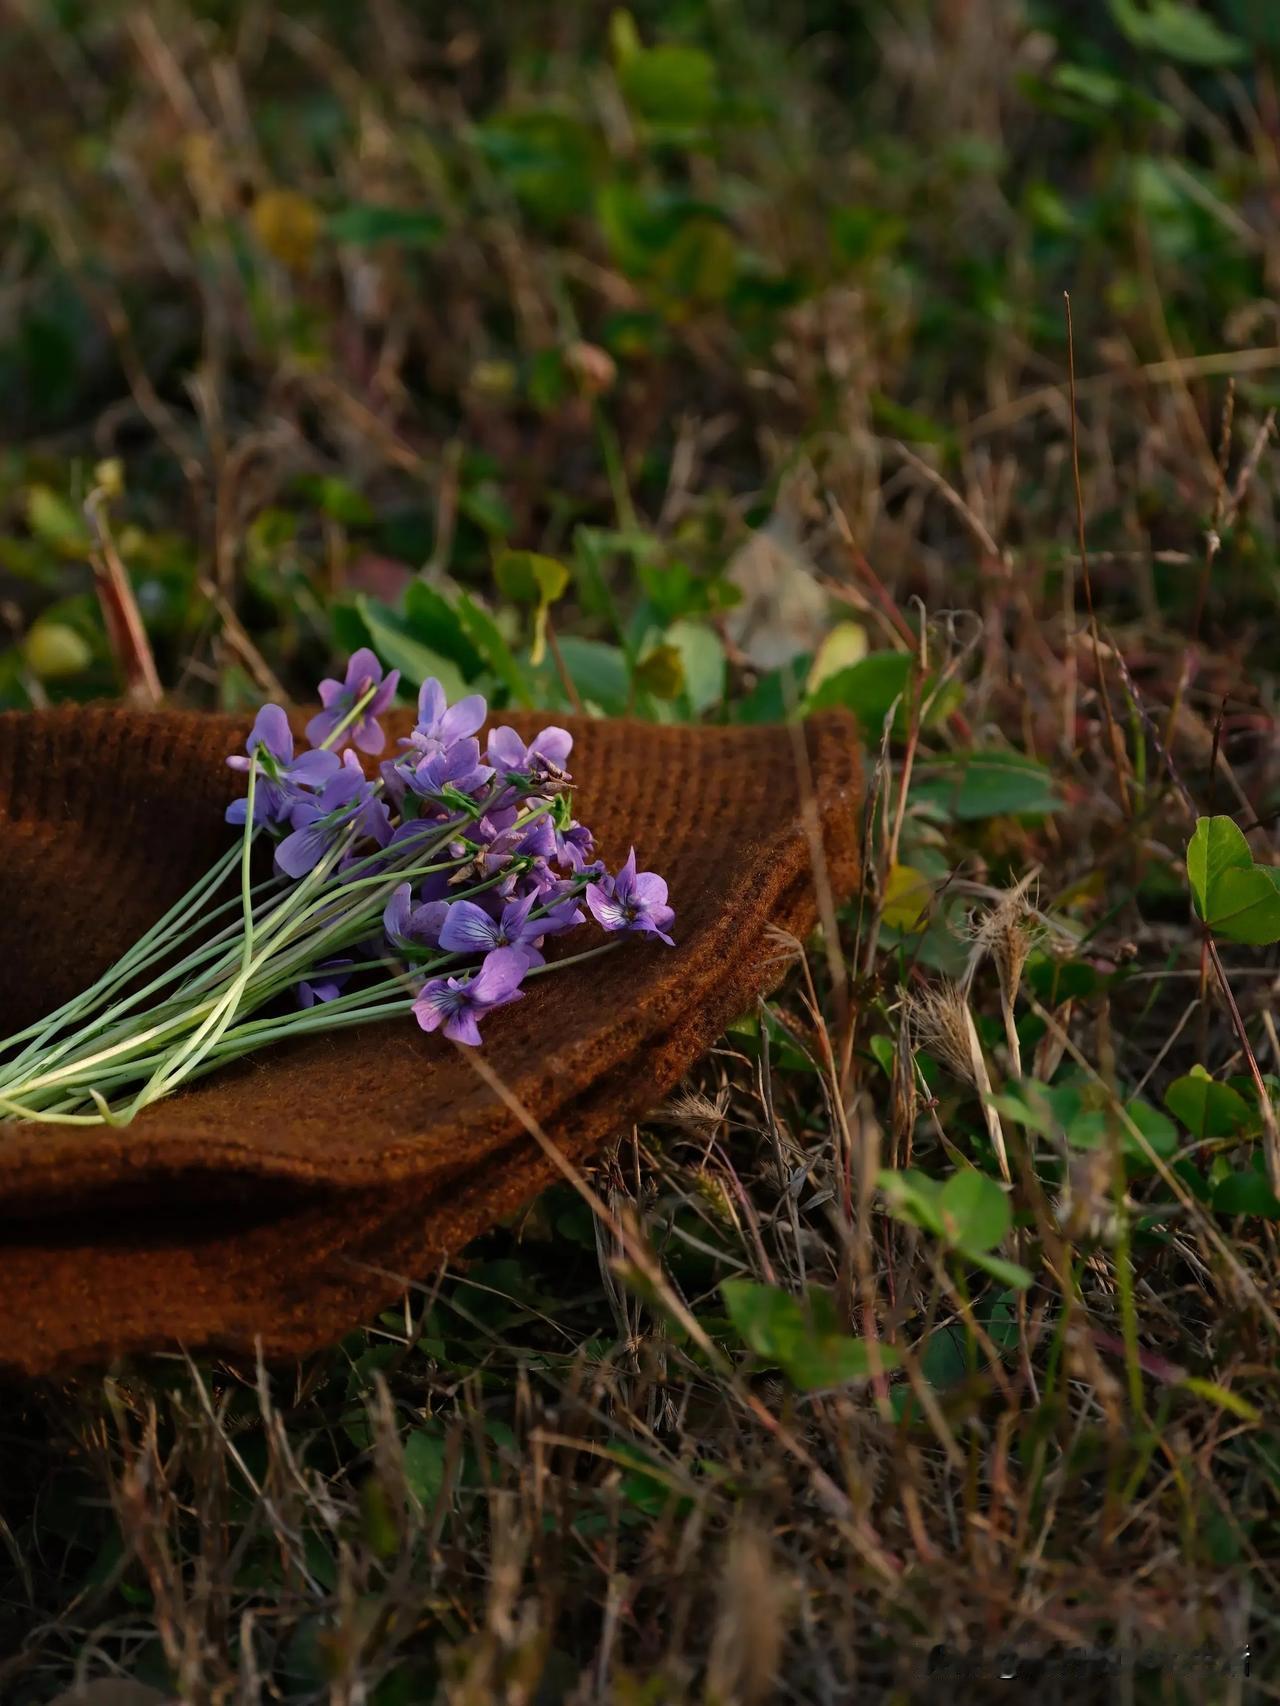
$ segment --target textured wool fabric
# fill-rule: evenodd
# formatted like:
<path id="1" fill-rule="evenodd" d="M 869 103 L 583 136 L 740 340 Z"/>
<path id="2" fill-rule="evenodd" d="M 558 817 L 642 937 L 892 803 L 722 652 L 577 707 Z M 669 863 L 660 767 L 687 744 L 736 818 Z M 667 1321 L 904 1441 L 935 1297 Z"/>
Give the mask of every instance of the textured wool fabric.
<path id="1" fill-rule="evenodd" d="M 479 1074 L 467 1052 L 405 1018 L 285 1043 L 222 1070 L 143 1112 L 127 1129 L 0 1123 L 0 1369 L 42 1375 L 128 1353 L 177 1347 L 230 1354 L 301 1355 L 366 1319 L 556 1177 L 554 1164 Z M 594 828 L 611 867 L 635 844 L 640 862 L 669 878 L 677 948 L 632 939 L 596 963 L 534 981 L 524 999 L 488 1018 L 483 1060 L 568 1159 L 579 1161 L 655 1104 L 755 996 L 776 984 L 786 964 L 770 926 L 803 934 L 815 921 L 813 859 L 818 851 L 836 896 L 851 893 L 857 874 L 861 787 L 854 727 L 836 713 L 797 729 L 657 727 L 624 721 L 571 720 L 577 814 Z M 247 718 L 96 707 L 0 715 L 0 1037 L 85 988 L 229 846 L 224 808 L 244 784 L 223 762 L 246 739 Z M 526 738 L 550 718 L 526 713 L 509 719 Z M 408 715 L 386 718 L 392 736 L 407 732 Z"/>

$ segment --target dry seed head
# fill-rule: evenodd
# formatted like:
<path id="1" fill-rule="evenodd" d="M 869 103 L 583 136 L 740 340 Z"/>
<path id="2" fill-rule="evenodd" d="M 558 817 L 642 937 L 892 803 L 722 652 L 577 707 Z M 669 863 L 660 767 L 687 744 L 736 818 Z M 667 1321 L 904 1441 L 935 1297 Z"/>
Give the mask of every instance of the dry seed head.
<path id="1" fill-rule="evenodd" d="M 947 982 L 908 992 L 904 998 L 904 1015 L 913 1046 L 921 1046 L 938 1055 L 955 1075 L 971 1084 L 976 1083 L 973 1059 L 972 1023 L 964 996 L 957 985 Z"/>
<path id="2" fill-rule="evenodd" d="M 1033 875 L 1003 894 L 995 905 L 973 916 L 969 926 L 973 947 L 963 982 L 964 989 L 969 988 L 983 959 L 989 955 L 995 964 L 1003 1000 L 1010 1005 L 1015 1000 L 1027 959 L 1032 949 L 1046 934 L 1040 916 L 1027 897 Z"/>

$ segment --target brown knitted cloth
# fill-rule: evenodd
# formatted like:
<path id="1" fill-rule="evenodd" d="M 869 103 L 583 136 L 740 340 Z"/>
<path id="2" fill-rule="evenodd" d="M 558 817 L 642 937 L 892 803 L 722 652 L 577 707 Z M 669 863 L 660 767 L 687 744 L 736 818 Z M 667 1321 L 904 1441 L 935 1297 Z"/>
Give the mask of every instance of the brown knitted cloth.
<path id="1" fill-rule="evenodd" d="M 0 1368 L 34 1375 L 176 1345 L 226 1353 L 303 1354 L 365 1319 L 555 1178 L 554 1165 L 477 1073 L 467 1053 L 404 1018 L 280 1045 L 221 1071 L 145 1111 L 127 1128 L 0 1124 Z M 860 791 L 854 728 L 834 714 L 795 729 L 657 727 L 621 721 L 574 721 L 578 814 L 595 829 L 611 865 L 635 842 L 641 863 L 666 874 L 677 914 L 675 950 L 636 940 L 584 968 L 537 980 L 524 998 L 487 1022 L 483 1059 L 569 1159 L 578 1160 L 656 1103 L 730 1022 L 782 975 L 771 923 L 801 934 L 815 922 L 811 845 L 819 834 L 834 892 L 847 896 L 856 881 Z M 0 1037 L 86 987 L 229 845 L 222 811 L 244 782 L 226 769 L 224 755 L 243 746 L 247 718 L 100 708 L 0 714 Z M 512 716 L 525 738 L 548 717 Z"/>

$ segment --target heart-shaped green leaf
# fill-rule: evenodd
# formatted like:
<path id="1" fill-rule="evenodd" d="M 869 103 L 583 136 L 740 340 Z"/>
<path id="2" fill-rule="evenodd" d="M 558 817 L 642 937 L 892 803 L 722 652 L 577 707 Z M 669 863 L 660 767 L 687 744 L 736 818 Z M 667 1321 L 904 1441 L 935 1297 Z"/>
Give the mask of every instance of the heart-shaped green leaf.
<path id="1" fill-rule="evenodd" d="M 1173 1082 L 1164 1096 L 1166 1107 L 1196 1138 L 1232 1136 L 1249 1124 L 1254 1114 L 1245 1099 L 1229 1085 L 1216 1082 L 1199 1066 Z"/>
<path id="2" fill-rule="evenodd" d="M 1238 826 L 1226 816 L 1199 819 L 1187 850 L 1188 877 L 1200 916 L 1212 930 L 1241 943 L 1258 946 L 1280 941 L 1280 870 L 1255 864 L 1247 841 Z"/>

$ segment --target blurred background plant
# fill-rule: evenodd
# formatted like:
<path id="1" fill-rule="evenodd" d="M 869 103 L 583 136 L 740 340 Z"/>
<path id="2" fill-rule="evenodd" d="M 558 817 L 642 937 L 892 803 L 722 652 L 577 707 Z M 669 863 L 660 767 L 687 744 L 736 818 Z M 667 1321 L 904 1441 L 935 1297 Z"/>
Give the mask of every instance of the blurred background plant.
<path id="1" fill-rule="evenodd" d="M 774 720 L 827 704 L 855 711 L 868 744 L 867 889 L 781 996 L 738 1024 L 680 1099 L 631 1136 L 595 1177 L 609 1215 L 555 1191 L 374 1325 L 292 1374 L 175 1363 L 12 1403 L 0 1519 L 12 1575 L 0 1602 L 1 1694 L 37 1706 L 73 1673 L 129 1675 L 194 1701 L 843 1700 L 858 1686 L 906 1701 L 932 1649 L 1210 1646 L 1224 1654 L 1277 1627 L 1276 1192 L 1274 949 L 1221 959 L 1191 910 L 1184 851 L 1198 811 L 1236 814 L 1235 880 L 1268 885 L 1280 784 L 1276 730 L 1277 482 L 1270 437 L 1280 394 L 1280 8 L 1261 0 L 691 0 L 609 5 L 13 0 L 0 41 L 0 368 L 9 411 L 0 471 L 0 706 L 129 693 L 234 709 L 305 692 L 338 654 L 367 643 L 412 686 L 429 674 L 511 704 L 668 719 Z M 1079 410 L 1070 411 L 1067 290 Z"/>

